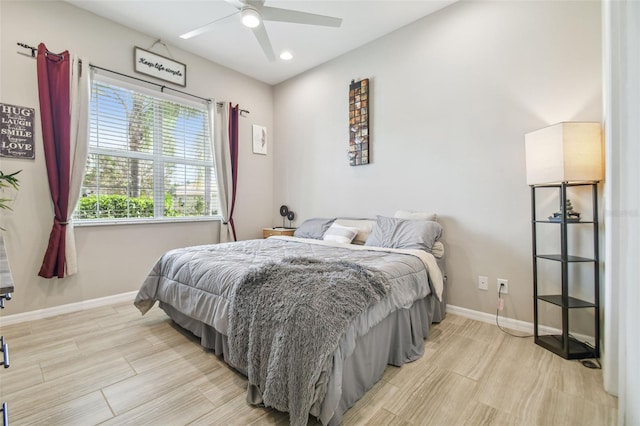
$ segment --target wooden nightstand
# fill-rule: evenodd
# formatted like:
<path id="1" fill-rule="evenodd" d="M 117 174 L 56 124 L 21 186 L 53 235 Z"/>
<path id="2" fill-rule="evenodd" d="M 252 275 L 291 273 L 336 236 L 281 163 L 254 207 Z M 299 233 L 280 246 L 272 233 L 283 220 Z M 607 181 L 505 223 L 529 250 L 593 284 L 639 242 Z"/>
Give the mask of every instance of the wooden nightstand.
<path id="1" fill-rule="evenodd" d="M 271 236 L 293 236 L 296 229 L 292 228 L 287 228 L 277 227 L 275 228 L 263 228 L 263 238 L 267 238 Z"/>

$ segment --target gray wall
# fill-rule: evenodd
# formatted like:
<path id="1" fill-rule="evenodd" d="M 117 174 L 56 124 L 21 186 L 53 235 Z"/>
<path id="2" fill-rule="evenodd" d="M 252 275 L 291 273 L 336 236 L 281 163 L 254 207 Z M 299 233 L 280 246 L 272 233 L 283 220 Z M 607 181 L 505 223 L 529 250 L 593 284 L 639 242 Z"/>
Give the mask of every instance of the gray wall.
<path id="1" fill-rule="evenodd" d="M 445 229 L 450 304 L 487 313 L 495 313 L 497 277 L 510 280 L 504 316 L 532 322 L 532 290 L 530 216 L 530 193 L 525 180 L 524 133 L 562 121 L 602 121 L 600 4 L 596 2 L 517 2 L 491 1 L 458 3 L 275 87 L 275 204 L 286 203 L 299 214 L 297 224 L 308 217 L 392 215 L 397 208 L 437 212 Z M 371 78 L 370 129 L 372 141 L 372 165 L 348 167 L 348 86 L 351 79 Z M 477 275 L 489 276 L 491 292 L 477 290 Z M 547 206 L 549 213 L 558 209 L 555 204 Z"/>
<path id="2" fill-rule="evenodd" d="M 79 274 L 63 279 L 45 280 L 37 276 L 47 244 L 53 217 L 41 140 L 39 116 L 36 122 L 36 160 L 0 159 L 0 169 L 9 172 L 22 169 L 20 176 L 21 187 L 13 206 L 13 212 L 3 212 L 2 226 L 7 229 L 5 236 L 16 289 L 14 296 L 2 315 L 25 312 L 103 297 L 137 290 L 156 259 L 166 250 L 181 246 L 218 242 L 219 222 L 211 222 L 80 227 L 76 228 Z M 35 108 L 39 115 L 35 60 L 19 55 L 15 51 L 28 52 L 16 46 L 17 41 L 33 45 L 43 41 L 52 52 L 69 50 L 87 59 L 93 64 L 133 75 L 133 46 L 149 49 L 155 39 L 62 2 L 52 1 L 4 1 L 0 3 L 1 51 L 0 102 Z M 187 64 L 188 74 L 186 91 L 201 96 L 231 101 L 252 112 L 247 118 L 240 119 L 240 176 L 236 220 L 240 239 L 261 237 L 261 227 L 271 225 L 273 194 L 273 156 L 252 155 L 251 150 L 251 124 L 258 124 L 273 128 L 272 87 L 169 45 L 171 53 L 176 60 Z M 168 57 L 159 44 L 153 50 Z"/>

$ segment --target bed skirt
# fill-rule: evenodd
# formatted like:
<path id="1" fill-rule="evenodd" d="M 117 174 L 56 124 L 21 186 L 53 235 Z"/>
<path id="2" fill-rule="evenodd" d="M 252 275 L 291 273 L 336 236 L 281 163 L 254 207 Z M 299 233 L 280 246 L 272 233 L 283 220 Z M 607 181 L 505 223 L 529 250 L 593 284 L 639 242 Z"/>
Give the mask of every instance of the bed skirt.
<path id="1" fill-rule="evenodd" d="M 337 425 L 341 423 L 344 413 L 372 387 L 382 376 L 387 365 L 400 366 L 404 363 L 414 361 L 424 354 L 424 341 L 427 337 L 431 323 L 440 322 L 445 316 L 445 295 L 441 303 L 433 294 L 417 301 L 409 308 L 396 310 L 361 336 L 353 336 L 352 343 L 345 335 L 334 353 L 333 367 L 328 379 L 327 390 L 323 400 L 315 404 L 311 414 L 317 417 L 324 425 Z M 199 337 L 203 347 L 224 358 L 228 350 L 227 336 L 216 331 L 213 327 L 188 317 L 167 304 L 160 302 L 160 306 L 175 323 Z M 251 402 L 252 392 L 248 389 L 247 401 Z"/>

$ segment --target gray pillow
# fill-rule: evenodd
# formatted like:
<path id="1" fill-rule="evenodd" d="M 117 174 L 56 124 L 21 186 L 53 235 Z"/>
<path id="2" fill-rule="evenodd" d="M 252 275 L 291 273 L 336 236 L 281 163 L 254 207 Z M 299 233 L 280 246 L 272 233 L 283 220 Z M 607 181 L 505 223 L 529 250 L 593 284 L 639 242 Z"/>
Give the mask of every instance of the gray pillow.
<path id="1" fill-rule="evenodd" d="M 394 218 L 381 216 L 377 216 L 376 224 L 371 233 L 364 246 L 374 246 L 390 248 L 415 249 L 419 249 L 424 250 L 430 253 L 434 243 L 440 239 L 442 232 L 442 226 L 437 222 L 421 220 L 413 220 Z"/>
<path id="2" fill-rule="evenodd" d="M 328 219 L 324 218 L 312 218 L 305 221 L 295 230 L 294 235 L 295 237 L 317 239 L 322 239 L 324 235 L 327 230 L 335 220 L 335 218 Z"/>

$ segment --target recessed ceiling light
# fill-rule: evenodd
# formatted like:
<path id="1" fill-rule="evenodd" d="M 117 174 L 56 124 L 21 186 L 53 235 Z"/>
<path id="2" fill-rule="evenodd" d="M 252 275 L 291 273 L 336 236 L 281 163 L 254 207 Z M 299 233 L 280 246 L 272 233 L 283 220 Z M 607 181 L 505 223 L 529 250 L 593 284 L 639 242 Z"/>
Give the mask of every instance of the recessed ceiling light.
<path id="1" fill-rule="evenodd" d="M 251 7 L 245 6 L 241 12 L 241 20 L 244 25 L 249 28 L 255 28 L 259 26 L 261 18 L 259 12 L 255 9 Z"/>
<path id="2" fill-rule="evenodd" d="M 287 61 L 292 59 L 293 58 L 293 54 L 290 51 L 286 50 L 280 54 L 280 58 L 283 60 Z"/>

